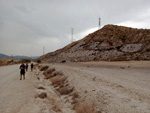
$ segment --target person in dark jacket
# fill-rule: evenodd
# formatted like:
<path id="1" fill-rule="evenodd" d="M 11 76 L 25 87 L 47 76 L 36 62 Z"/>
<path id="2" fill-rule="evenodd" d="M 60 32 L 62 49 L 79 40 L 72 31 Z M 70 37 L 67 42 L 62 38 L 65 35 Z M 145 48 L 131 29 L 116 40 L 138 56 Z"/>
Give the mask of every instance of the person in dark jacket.
<path id="1" fill-rule="evenodd" d="M 22 80 L 22 75 L 24 80 L 25 78 L 25 66 L 23 62 L 20 67 L 20 80 Z"/>
<path id="2" fill-rule="evenodd" d="M 33 67 L 34 67 L 33 63 L 31 63 L 31 71 L 33 71 Z"/>

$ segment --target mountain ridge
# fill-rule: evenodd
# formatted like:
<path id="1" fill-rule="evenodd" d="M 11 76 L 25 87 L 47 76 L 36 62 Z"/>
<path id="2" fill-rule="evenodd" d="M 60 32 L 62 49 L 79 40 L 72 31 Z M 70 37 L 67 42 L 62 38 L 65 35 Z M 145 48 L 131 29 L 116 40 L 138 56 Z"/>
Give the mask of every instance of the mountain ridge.
<path id="1" fill-rule="evenodd" d="M 10 56 L 0 53 L 0 58 L 9 58 Z"/>
<path id="2" fill-rule="evenodd" d="M 0 58 L 7 58 L 20 59 L 26 59 L 33 58 L 31 59 L 36 59 L 40 56 L 31 56 L 33 57 L 25 56 L 17 55 L 13 56 L 9 56 L 5 54 L 0 53 Z"/>

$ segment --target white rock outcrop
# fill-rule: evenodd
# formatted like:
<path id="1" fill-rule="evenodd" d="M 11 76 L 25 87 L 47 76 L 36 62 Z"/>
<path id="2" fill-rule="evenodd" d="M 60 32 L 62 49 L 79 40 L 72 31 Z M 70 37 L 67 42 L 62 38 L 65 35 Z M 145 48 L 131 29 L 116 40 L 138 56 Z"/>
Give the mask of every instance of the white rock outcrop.
<path id="1" fill-rule="evenodd" d="M 136 52 L 142 49 L 143 45 L 144 44 L 128 44 L 124 45 L 121 49 L 121 51 L 126 52 Z"/>

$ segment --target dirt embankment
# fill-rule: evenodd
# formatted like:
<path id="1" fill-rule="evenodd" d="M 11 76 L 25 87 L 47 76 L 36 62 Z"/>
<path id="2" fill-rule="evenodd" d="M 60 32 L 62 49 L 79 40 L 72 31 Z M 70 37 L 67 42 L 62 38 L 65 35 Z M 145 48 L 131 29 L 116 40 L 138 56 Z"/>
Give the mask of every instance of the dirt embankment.
<path id="1" fill-rule="evenodd" d="M 11 58 L 0 58 L 0 66 L 8 65 L 12 63 L 13 63 L 13 59 Z"/>
<path id="2" fill-rule="evenodd" d="M 70 82 L 68 82 L 68 76 L 64 75 L 62 71 L 58 71 L 54 68 L 51 65 L 50 67 L 47 65 L 38 65 L 38 70 L 37 68 L 36 73 L 37 81 L 38 79 L 41 84 L 38 88 L 40 91 L 35 95 L 35 99 L 36 98 L 46 99 L 51 106 L 50 109 L 57 113 L 84 113 L 88 111 L 90 113 L 97 113 L 96 111 L 93 103 L 87 101 L 83 102 L 80 99 L 79 95 L 76 91 L 75 87 L 70 84 Z"/>
<path id="3" fill-rule="evenodd" d="M 11 65 L 19 64 L 23 62 L 26 63 L 26 62 L 30 62 L 31 61 L 27 59 L 23 60 L 25 59 L 21 60 L 22 59 L 18 60 L 11 58 L 0 58 L 0 66 L 4 66 Z"/>
<path id="4" fill-rule="evenodd" d="M 104 112 L 115 113 L 150 113 L 150 88 L 149 90 L 150 84 L 150 79 L 149 75 L 150 71 L 150 62 L 138 61 L 140 62 L 95 62 L 75 63 L 43 64 L 49 66 L 52 70 L 54 69 L 60 72 L 60 76 L 54 76 L 57 73 L 49 74 L 53 76 L 48 76 L 45 71 L 42 79 L 38 71 L 37 78 L 40 81 L 44 82 L 45 86 L 43 87 L 50 87 L 46 85 L 49 84 L 55 93 L 53 96 L 49 95 L 49 97 L 60 97 L 58 98 L 52 98 L 56 101 L 57 99 L 57 107 L 55 106 L 60 112 L 64 112 L 65 110 L 69 111 L 68 113 L 78 112 L 75 111 L 74 107 L 80 103 L 80 105 L 85 106 L 84 103 L 90 103 L 91 109 L 93 110 L 98 113 Z M 68 86 L 74 89 L 70 92 L 61 93 L 65 90 L 61 90 L 64 86 Z M 73 93 L 79 94 L 74 100 L 71 94 Z M 60 80 L 64 80 L 64 84 L 59 83 Z M 57 112 L 59 111 L 54 111 Z"/>

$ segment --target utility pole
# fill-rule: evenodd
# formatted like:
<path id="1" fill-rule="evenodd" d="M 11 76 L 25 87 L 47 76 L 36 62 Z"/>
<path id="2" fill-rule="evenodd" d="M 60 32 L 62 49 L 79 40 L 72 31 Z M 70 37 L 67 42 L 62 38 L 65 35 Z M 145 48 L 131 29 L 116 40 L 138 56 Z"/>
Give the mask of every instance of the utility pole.
<path id="1" fill-rule="evenodd" d="M 99 16 L 99 29 L 101 25 L 101 18 Z"/>
<path id="2" fill-rule="evenodd" d="M 45 53 L 45 46 L 43 46 L 43 56 Z"/>
<path id="3" fill-rule="evenodd" d="M 73 41 L 73 30 L 75 29 L 71 28 L 71 44 Z"/>

